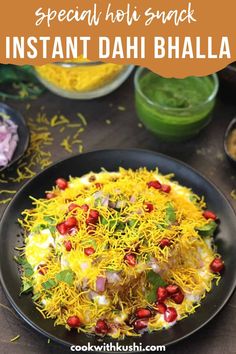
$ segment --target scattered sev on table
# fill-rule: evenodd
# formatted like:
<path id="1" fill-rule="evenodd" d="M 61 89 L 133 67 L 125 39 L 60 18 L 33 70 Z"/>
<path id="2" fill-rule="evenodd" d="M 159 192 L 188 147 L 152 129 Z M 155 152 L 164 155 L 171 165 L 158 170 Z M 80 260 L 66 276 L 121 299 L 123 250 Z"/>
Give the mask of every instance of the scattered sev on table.
<path id="1" fill-rule="evenodd" d="M 78 112 L 76 120 L 72 122 L 70 118 L 64 115 L 59 113 L 49 117 L 44 111 L 44 107 L 41 107 L 41 110 L 36 117 L 32 117 L 28 118 L 27 123 L 30 129 L 30 144 L 24 156 L 14 165 L 10 171 L 0 172 L 0 185 L 2 185 L 0 192 L 0 204 L 7 204 L 12 199 L 12 195 L 16 193 L 16 190 L 11 190 L 3 187 L 9 183 L 15 183 L 20 184 L 33 177 L 39 172 L 43 170 L 53 163 L 52 145 L 57 143 L 58 135 L 60 140 L 59 145 L 66 154 L 69 154 L 77 152 L 81 153 L 83 150 L 83 140 L 81 139 L 81 135 L 84 131 L 87 125 L 87 121 L 85 117 L 82 113 Z M 28 112 L 31 106 L 27 103 L 26 108 Z"/>

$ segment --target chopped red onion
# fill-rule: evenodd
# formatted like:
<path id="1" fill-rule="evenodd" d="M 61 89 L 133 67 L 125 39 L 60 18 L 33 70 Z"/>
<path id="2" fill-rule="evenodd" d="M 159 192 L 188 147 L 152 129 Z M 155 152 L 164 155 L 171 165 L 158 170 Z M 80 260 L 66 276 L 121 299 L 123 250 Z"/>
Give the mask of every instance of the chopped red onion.
<path id="1" fill-rule="evenodd" d="M 10 120 L 0 120 L 0 167 L 4 167 L 8 165 L 8 164 L 12 158 L 18 143 L 19 138 L 17 132 L 17 125 L 16 125 Z"/>
<path id="2" fill-rule="evenodd" d="M 133 203 L 135 203 L 136 199 L 136 198 L 133 194 L 130 198 L 130 202 Z"/>
<path id="3" fill-rule="evenodd" d="M 105 291 L 106 279 L 107 281 L 106 277 L 100 276 L 98 276 L 96 280 L 96 291 L 99 292 L 103 292 Z"/>

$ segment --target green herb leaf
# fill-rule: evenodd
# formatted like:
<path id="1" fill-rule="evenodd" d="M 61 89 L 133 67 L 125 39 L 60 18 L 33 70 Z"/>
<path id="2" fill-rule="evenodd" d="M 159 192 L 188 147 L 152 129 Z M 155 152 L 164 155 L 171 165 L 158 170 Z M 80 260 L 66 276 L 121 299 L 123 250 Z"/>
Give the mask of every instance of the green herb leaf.
<path id="1" fill-rule="evenodd" d="M 102 216 L 101 221 L 102 225 L 106 226 L 107 225 L 109 230 L 111 230 L 115 228 L 115 230 L 123 230 L 125 228 L 125 224 L 121 222 L 118 222 L 116 217 L 116 219 L 106 219 L 103 217 Z"/>
<path id="2" fill-rule="evenodd" d="M 152 303 L 156 301 L 156 292 L 158 287 L 162 286 L 166 286 L 167 284 L 161 277 L 160 275 L 151 270 L 147 273 L 147 279 L 151 286 L 150 290 L 147 292 L 146 297 L 147 301 L 150 303 Z"/>
<path id="3" fill-rule="evenodd" d="M 34 273 L 32 266 L 26 261 L 22 266 L 23 266 L 25 276 L 28 277 L 32 276 Z"/>
<path id="4" fill-rule="evenodd" d="M 24 273 L 25 276 L 28 277 L 32 276 L 34 272 L 32 267 L 28 261 L 27 261 L 25 257 L 24 257 L 18 256 L 20 257 L 14 257 L 15 261 L 22 266 Z"/>
<path id="5" fill-rule="evenodd" d="M 189 197 L 189 200 L 195 204 L 197 204 L 198 200 L 199 197 L 197 195 L 193 194 L 192 193 Z"/>
<path id="6" fill-rule="evenodd" d="M 32 300 L 35 301 L 36 301 L 41 297 L 41 293 L 39 292 L 37 293 L 36 293 L 32 296 Z"/>
<path id="7" fill-rule="evenodd" d="M 56 227 L 52 225 L 51 225 L 49 226 L 48 227 L 49 231 L 50 229 L 51 234 L 54 234 L 56 231 Z"/>
<path id="8" fill-rule="evenodd" d="M 132 228 L 137 226 L 138 224 L 138 220 L 132 219 L 128 221 L 128 225 Z"/>
<path id="9" fill-rule="evenodd" d="M 108 224 L 108 220 L 106 219 L 102 216 L 100 219 L 101 224 L 103 225 L 107 225 Z"/>
<path id="10" fill-rule="evenodd" d="M 167 284 L 161 277 L 160 275 L 156 273 L 152 270 L 150 270 L 147 274 L 147 279 L 149 282 L 150 283 L 156 287 L 156 288 L 160 286 L 166 286 Z"/>
<path id="11" fill-rule="evenodd" d="M 214 233 L 217 227 L 217 224 L 213 221 L 211 221 L 211 222 L 201 227 L 196 228 L 197 232 L 198 230 L 199 235 L 204 237 L 213 236 Z"/>
<path id="12" fill-rule="evenodd" d="M 97 197 L 94 203 L 94 207 L 96 207 L 101 206 L 103 198 L 101 197 L 98 198 Z"/>
<path id="13" fill-rule="evenodd" d="M 156 300 L 156 288 L 154 287 L 152 287 L 146 294 L 145 296 L 146 300 L 150 303 L 154 303 Z"/>
<path id="14" fill-rule="evenodd" d="M 166 223 L 160 223 L 156 225 L 158 229 L 164 231 L 166 228 L 167 230 L 168 224 Z"/>
<path id="15" fill-rule="evenodd" d="M 23 265 L 26 261 L 26 258 L 24 257 L 18 256 L 16 257 L 15 255 L 14 259 L 19 265 Z"/>
<path id="16" fill-rule="evenodd" d="M 52 217 L 48 216 L 44 216 L 43 220 L 49 224 L 50 225 L 54 225 L 55 223 L 54 219 Z"/>
<path id="17" fill-rule="evenodd" d="M 47 281 L 42 283 L 42 287 L 46 290 L 48 290 L 56 286 L 57 284 L 55 280 L 51 279 L 50 279 Z"/>
<path id="18" fill-rule="evenodd" d="M 165 219 L 167 223 L 171 224 L 175 222 L 176 220 L 176 214 L 175 210 L 173 206 L 169 201 L 167 204 L 166 213 L 166 217 Z"/>
<path id="19" fill-rule="evenodd" d="M 125 229 L 125 223 L 122 222 L 118 222 L 116 226 L 116 230 L 115 228 L 116 231 L 121 231 Z"/>
<path id="20" fill-rule="evenodd" d="M 62 271 L 57 274 L 56 273 L 56 278 L 59 282 L 60 281 L 64 282 L 71 286 L 72 285 L 74 281 L 75 275 L 73 271 L 69 269 L 67 269 Z"/>
<path id="21" fill-rule="evenodd" d="M 43 230 L 44 228 L 45 230 L 45 225 L 44 224 L 40 224 L 36 226 L 32 229 L 33 234 L 34 233 L 41 233 L 39 232 Z"/>
<path id="22" fill-rule="evenodd" d="M 113 219 L 112 219 L 108 221 L 108 226 L 109 230 L 113 229 L 116 225 L 117 224 L 117 220 Z"/>
<path id="23" fill-rule="evenodd" d="M 20 295 L 23 294 L 27 294 L 33 290 L 32 282 L 28 280 L 26 280 L 22 282 L 22 286 L 21 290 Z"/>

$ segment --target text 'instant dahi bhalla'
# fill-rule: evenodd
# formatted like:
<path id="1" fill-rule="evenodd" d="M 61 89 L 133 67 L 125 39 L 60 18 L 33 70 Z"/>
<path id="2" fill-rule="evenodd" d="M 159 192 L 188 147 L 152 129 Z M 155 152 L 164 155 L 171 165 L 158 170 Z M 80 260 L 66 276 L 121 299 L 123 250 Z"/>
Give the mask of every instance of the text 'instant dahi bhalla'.
<path id="1" fill-rule="evenodd" d="M 124 38 L 120 36 L 112 38 L 105 36 L 98 37 L 98 51 L 97 55 L 99 59 L 144 59 L 147 57 L 157 59 L 161 59 L 165 58 L 172 59 L 216 59 L 231 58 L 231 54 L 229 38 L 224 36 L 216 40 L 212 37 L 201 38 L 200 36 L 194 37 L 187 36 L 182 38 L 180 37 L 170 37 L 155 36 L 150 48 L 151 39 L 147 45 L 145 36 L 128 36 Z M 87 59 L 90 47 L 94 46 L 89 36 L 79 37 L 66 37 L 62 38 L 58 36 L 53 38 L 49 37 L 36 37 L 32 36 L 27 38 L 14 36 L 12 37 L 6 37 L 6 59 L 35 59 L 39 55 L 44 59 L 76 59 L 81 55 Z"/>

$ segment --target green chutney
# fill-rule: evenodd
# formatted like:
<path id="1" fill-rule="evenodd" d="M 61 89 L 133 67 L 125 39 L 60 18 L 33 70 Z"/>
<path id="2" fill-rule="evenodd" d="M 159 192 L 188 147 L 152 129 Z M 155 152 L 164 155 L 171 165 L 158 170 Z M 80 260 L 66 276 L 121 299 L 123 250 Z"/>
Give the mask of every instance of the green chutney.
<path id="1" fill-rule="evenodd" d="M 190 138 L 196 134 L 209 123 L 211 113 L 215 103 L 215 93 L 217 92 L 218 82 L 216 76 L 196 77 L 188 77 L 184 79 L 166 78 L 161 77 L 145 69 L 139 69 L 143 75 L 136 74 L 136 108 L 140 119 L 147 128 L 163 139 L 176 141 Z"/>

